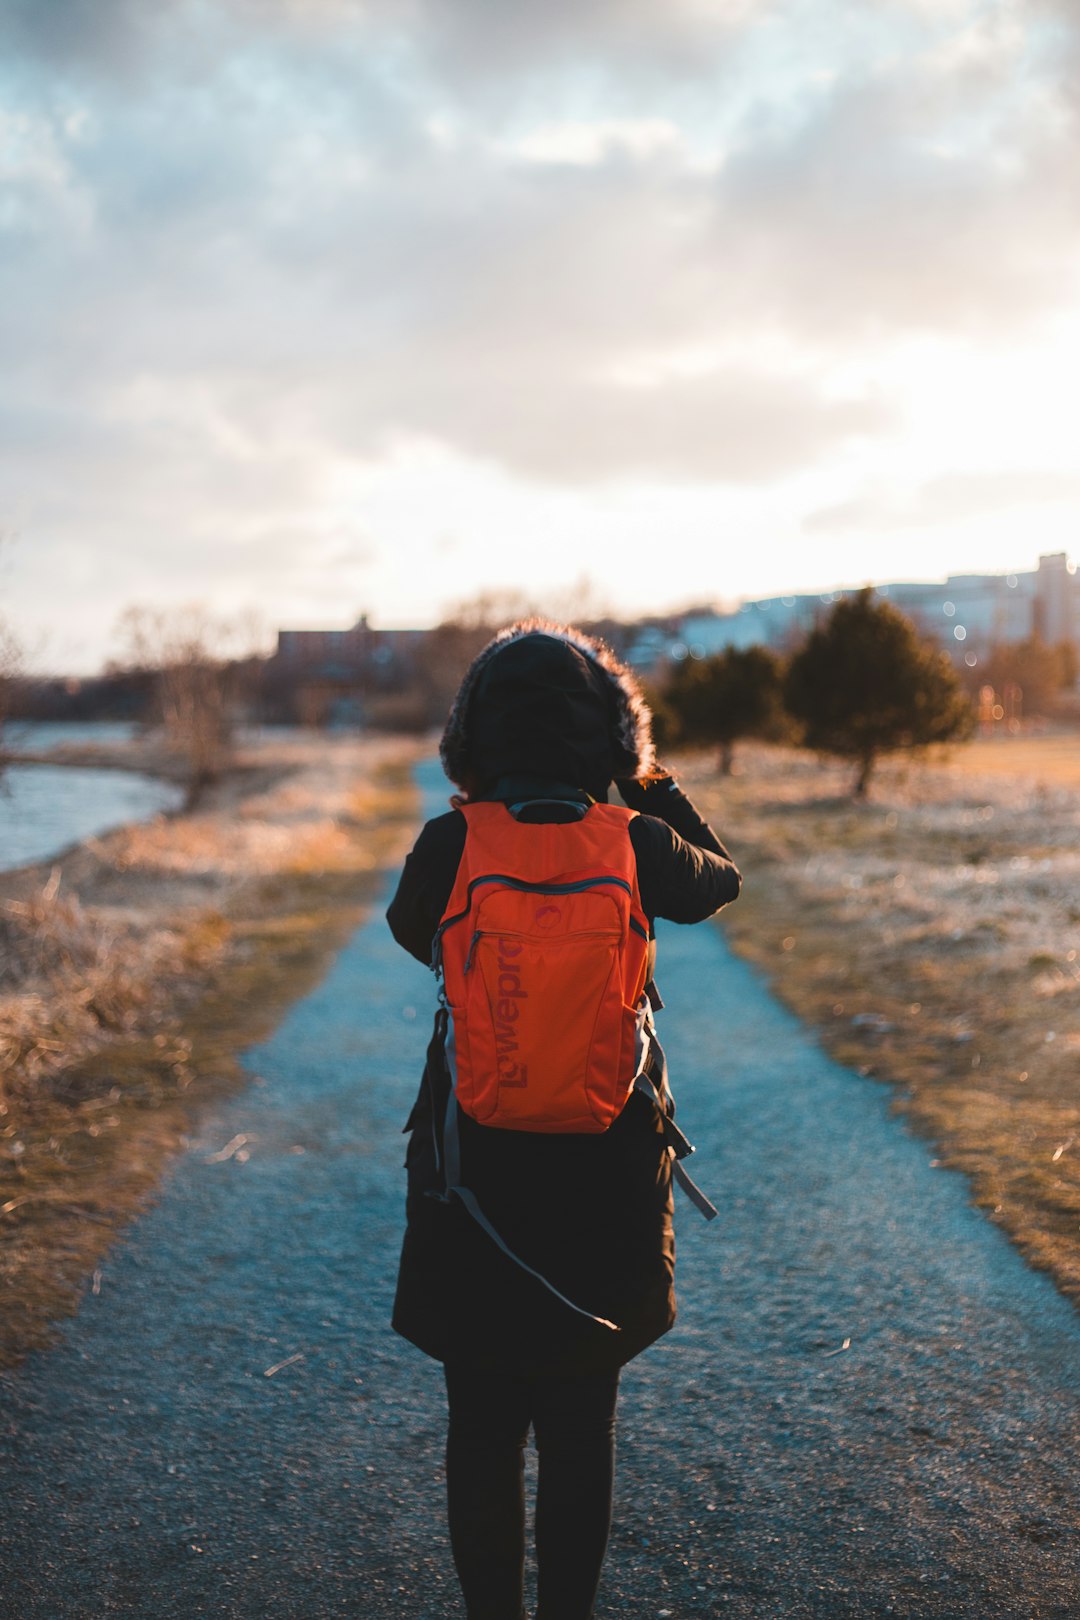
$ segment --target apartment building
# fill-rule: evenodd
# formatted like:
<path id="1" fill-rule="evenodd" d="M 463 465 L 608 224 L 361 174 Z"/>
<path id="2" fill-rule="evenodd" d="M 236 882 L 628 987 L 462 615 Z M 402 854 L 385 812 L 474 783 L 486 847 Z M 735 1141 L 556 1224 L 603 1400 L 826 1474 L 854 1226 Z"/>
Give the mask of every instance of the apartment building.
<path id="1" fill-rule="evenodd" d="M 941 581 L 884 583 L 874 586 L 879 595 L 895 604 L 925 633 L 940 641 L 956 659 L 974 666 L 996 643 L 1022 641 L 1037 635 L 1051 645 L 1066 640 L 1080 643 L 1080 575 L 1065 553 L 1041 555 L 1036 569 L 1017 573 L 952 575 Z M 668 656 L 706 656 L 726 648 L 765 644 L 780 651 L 792 648 L 819 622 L 836 600 L 855 593 L 857 586 L 819 594 L 783 595 L 744 602 L 736 611 L 727 613 L 696 612 L 682 617 L 675 637 L 662 651 Z M 655 632 L 631 648 L 631 660 L 641 668 L 655 662 L 661 653 Z"/>

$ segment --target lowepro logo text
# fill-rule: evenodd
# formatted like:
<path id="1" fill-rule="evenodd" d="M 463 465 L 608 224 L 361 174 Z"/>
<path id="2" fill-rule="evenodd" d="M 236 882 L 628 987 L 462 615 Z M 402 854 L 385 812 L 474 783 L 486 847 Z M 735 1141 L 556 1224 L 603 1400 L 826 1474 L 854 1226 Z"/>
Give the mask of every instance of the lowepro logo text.
<path id="1" fill-rule="evenodd" d="M 522 1090 L 527 1087 L 527 1065 L 519 1060 L 518 1026 L 524 1000 L 528 998 L 528 992 L 522 984 L 519 960 L 523 945 L 501 937 L 498 941 L 496 994 L 493 1009 L 496 1050 L 496 1064 L 499 1085 Z"/>

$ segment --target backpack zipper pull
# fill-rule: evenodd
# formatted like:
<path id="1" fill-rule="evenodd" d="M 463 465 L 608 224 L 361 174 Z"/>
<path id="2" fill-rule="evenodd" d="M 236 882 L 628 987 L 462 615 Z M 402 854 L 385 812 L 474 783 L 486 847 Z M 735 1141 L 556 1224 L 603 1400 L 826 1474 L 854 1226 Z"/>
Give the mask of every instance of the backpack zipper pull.
<path id="1" fill-rule="evenodd" d="M 471 968 L 478 942 L 481 936 L 481 931 L 477 930 L 473 934 L 465 961 L 463 971 L 467 975 Z"/>

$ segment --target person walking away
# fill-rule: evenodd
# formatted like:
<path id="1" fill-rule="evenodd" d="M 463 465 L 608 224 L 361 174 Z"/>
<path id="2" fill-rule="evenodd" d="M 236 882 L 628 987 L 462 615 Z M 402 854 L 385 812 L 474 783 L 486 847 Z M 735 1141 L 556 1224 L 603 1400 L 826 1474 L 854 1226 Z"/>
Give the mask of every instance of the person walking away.
<path id="1" fill-rule="evenodd" d="M 616 1404 L 620 1368 L 668 1331 L 675 1319 L 672 1183 L 688 1145 L 677 1130 L 651 1015 L 662 1005 L 653 980 L 654 918 L 700 922 L 737 896 L 741 878 L 727 851 L 672 776 L 654 762 L 650 713 L 632 676 L 603 644 L 570 627 L 535 619 L 507 627 L 477 656 L 463 678 L 439 748 L 446 774 L 459 789 L 449 811 L 424 825 L 386 915 L 395 939 L 421 961 L 439 967 L 441 999 L 418 1096 L 408 1119 L 406 1225 L 392 1322 L 397 1332 L 444 1365 L 449 1415 L 446 1461 L 449 1532 L 469 1620 L 523 1620 L 525 1523 L 523 1451 L 531 1427 L 539 1457 L 535 1529 L 539 1620 L 590 1620 L 611 1522 Z M 612 1010 L 612 986 L 630 1001 Z M 613 783 L 626 807 L 608 803 Z M 585 1045 L 573 1056 L 585 1020 Z"/>

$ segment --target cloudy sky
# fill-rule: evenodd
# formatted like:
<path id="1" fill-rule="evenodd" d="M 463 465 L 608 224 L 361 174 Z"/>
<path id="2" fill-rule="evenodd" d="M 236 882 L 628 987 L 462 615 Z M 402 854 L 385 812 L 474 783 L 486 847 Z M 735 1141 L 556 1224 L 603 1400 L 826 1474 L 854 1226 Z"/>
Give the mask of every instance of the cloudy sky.
<path id="1" fill-rule="evenodd" d="M 199 600 L 220 614 L 255 607 L 270 626 L 431 623 L 447 603 L 493 587 L 519 587 L 546 601 L 588 577 L 592 600 L 624 613 L 850 582 L 1032 567 L 1042 550 L 1080 551 L 1080 152 L 1080 21 L 1069 0 L 298 0 L 0 0 L 0 605 L 46 668 L 93 669 L 110 650 L 123 606 Z"/>

